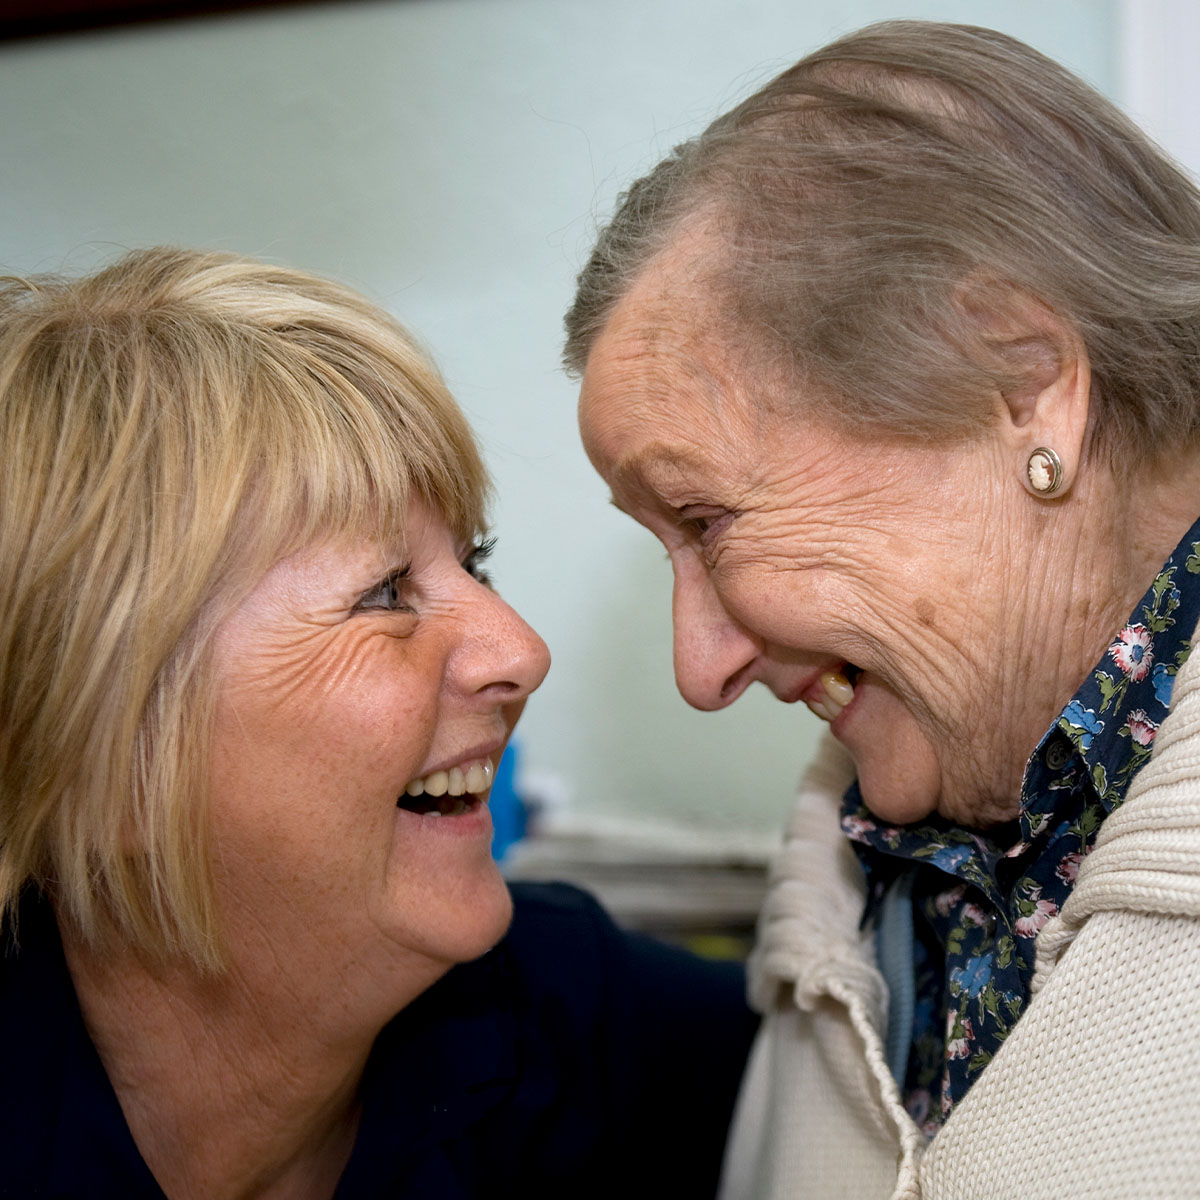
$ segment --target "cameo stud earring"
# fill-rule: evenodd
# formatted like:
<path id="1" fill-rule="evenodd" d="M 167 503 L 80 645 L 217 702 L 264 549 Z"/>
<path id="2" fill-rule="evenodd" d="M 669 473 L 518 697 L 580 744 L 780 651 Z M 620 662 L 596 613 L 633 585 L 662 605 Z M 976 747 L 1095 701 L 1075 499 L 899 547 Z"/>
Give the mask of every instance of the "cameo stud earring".
<path id="1" fill-rule="evenodd" d="M 1033 450 L 1027 462 L 1027 475 L 1030 486 L 1034 493 L 1040 496 L 1050 496 L 1058 491 L 1063 481 L 1063 467 L 1060 458 L 1052 448 L 1042 446 Z"/>

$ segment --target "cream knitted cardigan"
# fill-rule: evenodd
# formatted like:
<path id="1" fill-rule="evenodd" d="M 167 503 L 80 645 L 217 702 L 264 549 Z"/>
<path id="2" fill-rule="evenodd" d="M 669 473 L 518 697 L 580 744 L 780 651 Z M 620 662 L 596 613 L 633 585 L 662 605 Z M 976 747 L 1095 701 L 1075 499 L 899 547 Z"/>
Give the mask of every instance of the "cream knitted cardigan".
<path id="1" fill-rule="evenodd" d="M 1177 676 L 1172 708 L 1124 804 L 1106 820 L 1069 899 L 1038 936 L 1032 1001 L 1012 1033 L 935 1138 L 928 1144 L 906 1113 L 884 1058 L 886 989 L 875 963 L 872 935 L 858 930 L 864 896 L 862 873 L 838 823 L 839 799 L 853 774 L 842 747 L 829 738 L 805 778 L 773 874 L 750 964 L 751 998 L 765 1016 L 734 1117 L 721 1200 L 1051 1200 L 1083 1195 L 1092 1200 L 1200 1198 L 1200 655 L 1196 653 Z"/>

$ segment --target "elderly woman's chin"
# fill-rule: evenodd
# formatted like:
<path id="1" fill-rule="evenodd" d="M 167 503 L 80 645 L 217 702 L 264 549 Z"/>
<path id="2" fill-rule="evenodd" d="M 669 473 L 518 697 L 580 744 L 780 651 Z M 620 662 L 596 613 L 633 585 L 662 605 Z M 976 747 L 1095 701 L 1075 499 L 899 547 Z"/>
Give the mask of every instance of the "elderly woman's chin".
<path id="1" fill-rule="evenodd" d="M 838 720 L 835 734 L 854 759 L 862 800 L 877 818 L 892 824 L 907 824 L 924 818 L 940 808 L 943 798 L 943 768 L 932 742 L 892 689 L 876 683 L 868 672 L 855 682 L 855 706 Z"/>
<path id="2" fill-rule="evenodd" d="M 921 820 L 937 810 L 939 797 L 939 771 L 931 756 L 901 752 L 889 762 L 877 754 L 867 754 L 855 758 L 859 788 L 865 804 L 877 817 L 891 824 L 907 824 Z"/>
<path id="3" fill-rule="evenodd" d="M 935 813 L 956 824 L 982 829 L 1012 819 L 1011 798 L 1019 789 L 1019 780 L 1009 780 L 1013 767 L 1002 755 L 988 755 L 986 746 L 970 743 L 965 736 L 931 734 L 895 691 L 876 682 L 868 672 L 856 680 L 854 708 L 837 721 L 834 734 L 854 760 L 859 789 L 864 804 L 878 818 L 892 825 L 917 823 Z"/>

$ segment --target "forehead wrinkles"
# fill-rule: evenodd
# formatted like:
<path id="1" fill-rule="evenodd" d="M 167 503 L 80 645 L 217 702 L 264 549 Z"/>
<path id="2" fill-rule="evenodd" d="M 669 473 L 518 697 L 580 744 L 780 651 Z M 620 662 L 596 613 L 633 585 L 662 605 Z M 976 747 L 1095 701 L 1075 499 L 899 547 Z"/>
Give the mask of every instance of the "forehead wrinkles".
<path id="1" fill-rule="evenodd" d="M 699 439 L 706 443 L 725 430 L 742 432 L 758 424 L 759 415 L 748 402 L 740 372 L 734 371 L 715 344 L 716 336 L 706 336 L 705 329 L 655 321 L 613 330 L 601 369 L 586 376 L 581 408 L 586 422 L 597 418 L 638 435 L 651 424 L 666 458 L 684 457 L 687 452 L 673 447 L 676 438 L 682 446 Z"/>
<path id="2" fill-rule="evenodd" d="M 608 348 L 610 369 L 615 378 L 610 380 L 620 398 L 637 408 L 642 417 L 695 401 L 699 402 L 708 414 L 718 414 L 727 385 L 705 361 L 705 344 L 701 332 L 673 316 L 640 312 L 638 321 L 628 320 L 613 329 Z"/>
<path id="3" fill-rule="evenodd" d="M 725 479 L 738 458 L 734 448 L 746 446 L 746 414 L 712 373 L 701 364 L 692 364 L 684 387 L 678 374 L 658 382 L 662 385 L 619 398 L 621 432 L 612 448 L 615 452 L 606 473 L 615 496 L 649 490 L 661 497 Z"/>
<path id="4" fill-rule="evenodd" d="M 720 355 L 713 350 L 722 341 L 714 334 L 721 328 L 720 313 L 713 303 L 705 256 L 697 253 L 693 238 L 682 238 L 652 261 L 613 310 L 593 349 L 593 359 L 598 351 L 629 387 L 661 399 L 682 388 L 716 410 L 724 393 Z M 715 359 L 716 374 L 708 360 Z"/>
<path id="5" fill-rule="evenodd" d="M 587 450 L 613 488 L 614 500 L 650 490 L 659 493 L 724 477 L 735 465 L 735 448 L 744 451 L 758 440 L 765 413 L 749 399 L 756 391 L 743 346 L 731 345 L 695 277 L 694 263 L 686 261 L 681 272 L 678 262 L 662 260 L 647 271 L 617 307 L 592 350 L 580 399 L 580 416 Z"/>

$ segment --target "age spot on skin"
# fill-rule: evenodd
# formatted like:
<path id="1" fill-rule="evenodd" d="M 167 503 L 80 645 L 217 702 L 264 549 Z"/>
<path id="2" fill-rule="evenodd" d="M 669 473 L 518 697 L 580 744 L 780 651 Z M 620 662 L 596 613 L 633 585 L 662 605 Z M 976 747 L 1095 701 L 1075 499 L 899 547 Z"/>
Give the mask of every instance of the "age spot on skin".
<path id="1" fill-rule="evenodd" d="M 936 608 L 932 602 L 925 597 L 916 597 L 914 608 L 918 619 L 922 625 L 928 628 L 934 628 L 936 623 Z"/>

